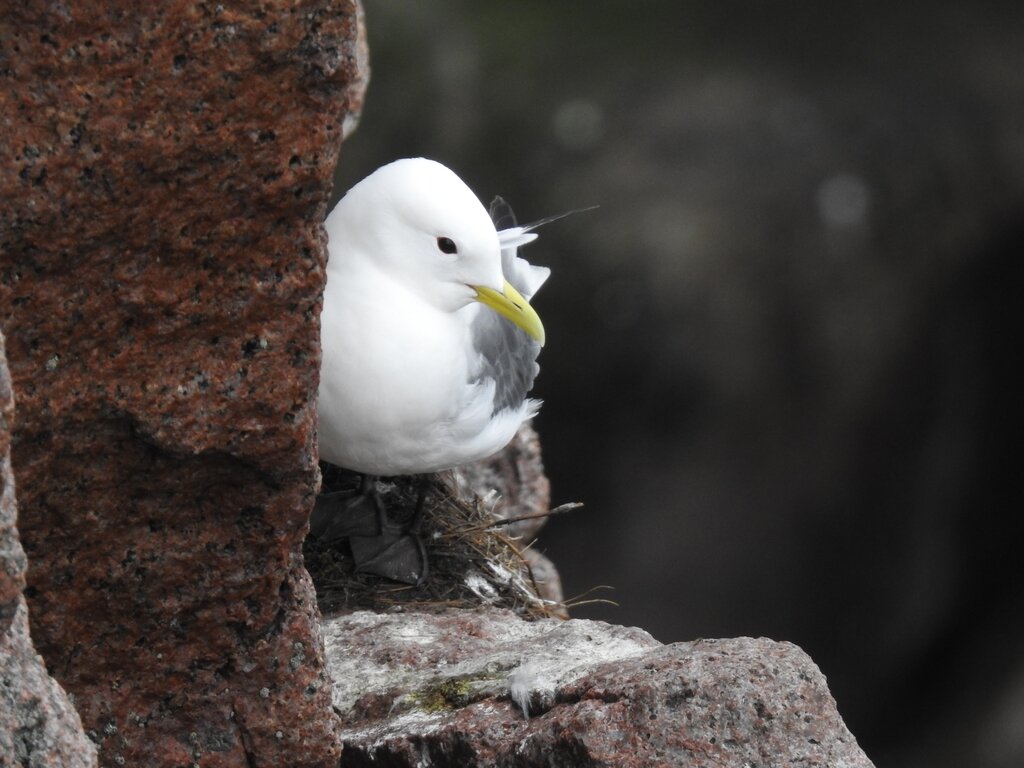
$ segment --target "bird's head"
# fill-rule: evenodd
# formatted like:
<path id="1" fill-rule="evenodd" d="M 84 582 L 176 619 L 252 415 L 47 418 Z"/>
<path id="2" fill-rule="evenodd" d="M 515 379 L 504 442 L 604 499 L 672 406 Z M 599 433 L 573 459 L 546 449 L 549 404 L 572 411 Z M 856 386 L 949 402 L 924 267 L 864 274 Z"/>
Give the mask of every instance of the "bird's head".
<path id="1" fill-rule="evenodd" d="M 371 259 L 375 267 L 387 272 L 391 278 L 441 309 L 454 312 L 477 300 L 515 323 L 539 342 L 544 342 L 544 329 L 538 316 L 526 300 L 509 284 L 502 273 L 500 244 L 495 227 L 480 201 L 458 176 L 442 164 L 422 158 L 403 159 L 385 165 L 350 189 L 328 220 L 328 234 L 345 232 L 346 243 L 340 244 L 346 257 Z"/>

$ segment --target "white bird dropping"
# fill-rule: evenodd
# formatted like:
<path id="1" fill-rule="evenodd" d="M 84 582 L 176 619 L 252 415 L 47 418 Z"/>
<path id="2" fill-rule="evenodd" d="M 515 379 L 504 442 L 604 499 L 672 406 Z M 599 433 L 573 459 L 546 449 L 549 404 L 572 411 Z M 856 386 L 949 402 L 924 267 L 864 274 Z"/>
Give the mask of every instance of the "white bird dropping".
<path id="1" fill-rule="evenodd" d="M 544 340 L 543 325 L 528 301 L 550 273 L 517 257 L 517 247 L 536 239 L 529 227 L 514 226 L 499 231 L 478 199 L 456 174 L 437 162 L 421 158 L 398 160 L 379 169 L 348 191 L 326 220 L 330 251 L 321 322 L 322 363 L 318 405 L 320 454 L 324 461 L 366 474 L 382 476 L 434 472 L 489 456 L 507 445 L 522 422 L 534 416 L 541 403 L 526 396 L 539 369 L 536 359 Z"/>

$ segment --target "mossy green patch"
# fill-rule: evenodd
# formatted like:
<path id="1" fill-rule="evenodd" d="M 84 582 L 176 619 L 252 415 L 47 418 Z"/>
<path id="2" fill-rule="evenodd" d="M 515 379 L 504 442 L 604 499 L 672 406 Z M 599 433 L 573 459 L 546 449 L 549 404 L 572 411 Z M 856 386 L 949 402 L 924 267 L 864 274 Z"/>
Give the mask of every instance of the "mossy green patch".
<path id="1" fill-rule="evenodd" d="M 493 694 L 497 683 L 504 680 L 504 672 L 497 674 L 450 677 L 442 679 L 414 693 L 411 697 L 416 704 L 424 710 L 431 713 L 460 709 Z"/>

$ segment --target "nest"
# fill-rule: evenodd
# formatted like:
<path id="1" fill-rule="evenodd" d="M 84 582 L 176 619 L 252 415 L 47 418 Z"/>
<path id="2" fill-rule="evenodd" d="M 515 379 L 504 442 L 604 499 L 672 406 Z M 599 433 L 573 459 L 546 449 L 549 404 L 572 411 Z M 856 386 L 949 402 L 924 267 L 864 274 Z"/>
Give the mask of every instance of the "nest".
<path id="1" fill-rule="evenodd" d="M 460 490 L 451 472 L 432 476 L 393 478 L 386 482 L 378 481 L 376 486 L 390 524 L 400 526 L 411 525 L 422 495 L 423 500 L 416 527 L 430 567 L 426 576 L 418 584 L 405 584 L 359 570 L 350 542 L 346 538 L 308 536 L 304 546 L 305 562 L 314 582 L 321 614 L 328 615 L 360 609 L 382 611 L 410 605 L 421 611 L 436 608 L 468 608 L 484 605 L 507 608 L 527 618 L 566 616 L 563 604 L 543 599 L 521 543 L 507 535 L 505 523 L 491 513 L 495 500 Z M 342 491 L 358 493 L 362 476 L 324 464 L 322 492 Z"/>

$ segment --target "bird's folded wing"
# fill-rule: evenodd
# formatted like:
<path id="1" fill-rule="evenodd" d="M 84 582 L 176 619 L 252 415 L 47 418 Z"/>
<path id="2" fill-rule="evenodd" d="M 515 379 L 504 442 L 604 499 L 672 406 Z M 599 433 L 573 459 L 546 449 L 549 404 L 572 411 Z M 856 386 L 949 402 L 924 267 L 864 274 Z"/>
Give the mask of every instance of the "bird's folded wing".
<path id="1" fill-rule="evenodd" d="M 476 316 L 471 327 L 474 348 L 481 354 L 482 366 L 478 380 L 493 380 L 495 384 L 493 407 L 494 412 L 509 408 L 518 408 L 523 404 L 539 370 L 536 360 L 540 351 L 540 345 L 519 328 L 495 312 L 481 311 Z M 491 203 L 490 214 L 497 227 L 503 227 L 498 231 L 504 277 L 529 301 L 551 273 L 549 269 L 532 265 L 517 254 L 518 247 L 536 239 L 537 235 L 517 225 L 513 211 L 502 198 L 498 197 Z"/>

